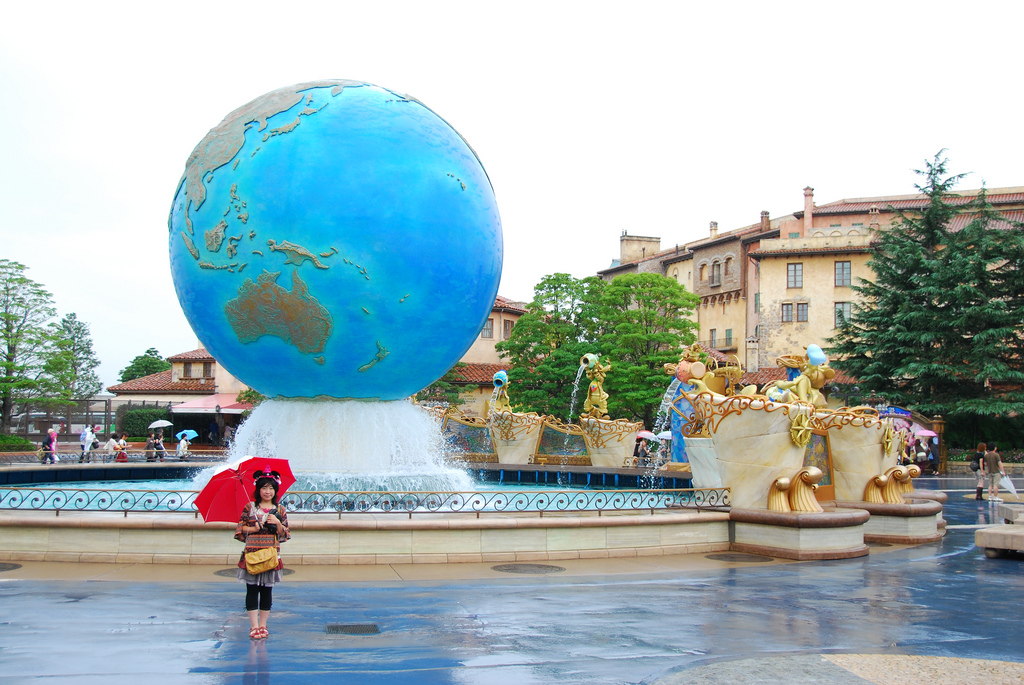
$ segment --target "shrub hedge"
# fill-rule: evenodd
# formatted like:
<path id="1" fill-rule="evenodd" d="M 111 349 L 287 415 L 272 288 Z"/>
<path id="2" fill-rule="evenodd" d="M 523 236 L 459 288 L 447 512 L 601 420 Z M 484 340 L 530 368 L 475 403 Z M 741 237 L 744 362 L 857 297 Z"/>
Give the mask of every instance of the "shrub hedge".
<path id="1" fill-rule="evenodd" d="M 148 426 L 156 420 L 172 420 L 170 413 L 166 408 L 146 407 L 138 408 L 131 408 L 124 412 L 124 417 L 118 422 L 119 434 L 127 433 L 133 436 L 148 436 L 149 430 Z M 170 434 L 171 427 L 163 429 L 165 436 Z"/>
<path id="2" fill-rule="evenodd" d="M 13 452 L 34 451 L 38 448 L 34 443 L 19 436 L 0 434 L 0 451 L 5 452 Z"/>

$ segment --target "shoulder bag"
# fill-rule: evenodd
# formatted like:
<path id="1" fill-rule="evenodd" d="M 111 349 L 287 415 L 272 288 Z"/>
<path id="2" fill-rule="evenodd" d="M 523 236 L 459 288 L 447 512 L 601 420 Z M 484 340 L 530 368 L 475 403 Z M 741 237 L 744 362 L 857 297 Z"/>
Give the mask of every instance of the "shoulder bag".
<path id="1" fill-rule="evenodd" d="M 258 532 L 249 534 L 246 538 L 246 543 L 244 556 L 247 572 L 254 576 L 264 572 L 276 569 L 279 564 L 277 549 L 277 535 L 262 528 L 263 521 L 260 521 L 261 528 Z"/>

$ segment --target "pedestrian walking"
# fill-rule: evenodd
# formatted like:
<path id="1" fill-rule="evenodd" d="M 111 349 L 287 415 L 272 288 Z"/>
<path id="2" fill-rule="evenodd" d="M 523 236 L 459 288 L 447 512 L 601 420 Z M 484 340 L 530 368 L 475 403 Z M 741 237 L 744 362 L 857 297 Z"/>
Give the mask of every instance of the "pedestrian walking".
<path id="1" fill-rule="evenodd" d="M 971 470 L 975 473 L 976 479 L 976 500 L 984 500 L 983 495 L 985 484 L 985 477 L 981 465 L 988 447 L 985 442 L 979 442 L 976 447 L 976 451 L 970 464 Z"/>
<path id="2" fill-rule="evenodd" d="M 983 473 L 987 476 L 988 480 L 989 500 L 990 503 L 1004 501 L 998 497 L 999 489 L 999 480 L 1005 475 L 1000 455 L 996 450 L 996 444 L 993 442 L 989 442 L 983 459 L 981 463 Z"/>

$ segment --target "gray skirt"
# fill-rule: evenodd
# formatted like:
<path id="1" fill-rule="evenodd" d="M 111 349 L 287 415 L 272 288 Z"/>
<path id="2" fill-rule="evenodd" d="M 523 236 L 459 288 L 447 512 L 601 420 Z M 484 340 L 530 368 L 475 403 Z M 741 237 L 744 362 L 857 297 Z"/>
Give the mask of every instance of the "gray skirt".
<path id="1" fill-rule="evenodd" d="M 237 568 L 237 580 L 248 585 L 255 585 L 259 586 L 272 587 L 277 583 L 282 581 L 282 571 L 279 569 L 274 569 L 255 575 L 250 574 L 245 568 Z"/>

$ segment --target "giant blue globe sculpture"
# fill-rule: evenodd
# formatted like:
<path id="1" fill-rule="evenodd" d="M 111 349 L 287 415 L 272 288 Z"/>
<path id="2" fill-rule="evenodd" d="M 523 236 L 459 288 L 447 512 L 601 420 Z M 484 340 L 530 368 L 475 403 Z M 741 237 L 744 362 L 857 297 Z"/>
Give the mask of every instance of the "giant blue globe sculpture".
<path id="1" fill-rule="evenodd" d="M 271 397 L 395 400 L 411 396 L 444 374 L 469 348 L 491 311 L 502 270 L 502 240 L 500 220 L 491 184 L 473 149 L 450 125 L 417 100 L 361 81 L 332 80 L 300 84 L 273 91 L 233 111 L 204 137 L 189 157 L 168 217 L 170 264 L 177 295 L 189 323 L 209 352 L 239 380 Z"/>

